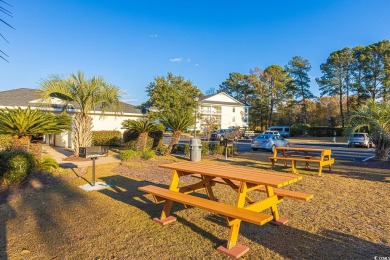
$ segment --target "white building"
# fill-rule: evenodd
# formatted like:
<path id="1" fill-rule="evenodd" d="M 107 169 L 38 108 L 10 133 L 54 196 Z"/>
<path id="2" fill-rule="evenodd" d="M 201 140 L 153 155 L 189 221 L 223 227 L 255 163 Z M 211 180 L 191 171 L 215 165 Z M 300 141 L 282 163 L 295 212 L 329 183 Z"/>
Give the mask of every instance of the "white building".
<path id="1" fill-rule="evenodd" d="M 205 120 L 207 119 L 214 118 L 216 124 L 219 129 L 226 129 L 234 127 L 248 127 L 249 119 L 248 121 L 249 106 L 237 100 L 223 92 L 220 93 L 204 96 L 199 99 L 200 106 L 197 110 L 198 119 L 196 125 L 196 129 L 201 130 L 205 127 Z"/>
<path id="2" fill-rule="evenodd" d="M 63 109 L 63 101 L 57 98 L 50 98 L 50 100 L 42 100 L 37 90 L 25 88 L 18 89 L 10 90 L 0 92 L 0 109 L 22 107 L 20 108 L 25 109 L 29 106 L 33 109 L 47 110 L 56 113 L 60 113 Z M 135 120 L 146 116 L 140 110 L 131 105 L 121 102 L 120 111 L 114 113 L 114 111 L 107 111 L 103 114 L 98 108 L 90 113 L 93 120 L 93 131 L 108 130 L 116 130 L 123 133 L 126 129 L 122 129 L 122 121 L 129 119 Z M 67 131 L 56 135 L 46 135 L 46 142 L 49 144 L 62 147 L 72 147 L 72 131 Z M 67 108 L 67 113 L 71 116 L 78 112 L 77 108 Z"/>

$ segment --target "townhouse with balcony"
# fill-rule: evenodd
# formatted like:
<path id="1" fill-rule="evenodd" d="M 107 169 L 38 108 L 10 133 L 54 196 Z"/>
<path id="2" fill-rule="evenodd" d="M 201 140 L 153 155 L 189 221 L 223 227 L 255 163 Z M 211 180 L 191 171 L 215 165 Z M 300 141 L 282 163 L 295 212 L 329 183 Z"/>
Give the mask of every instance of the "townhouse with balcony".
<path id="1" fill-rule="evenodd" d="M 218 129 L 226 129 L 234 127 L 248 127 L 249 121 L 249 105 L 243 103 L 235 99 L 229 95 L 223 92 L 218 93 L 204 96 L 199 99 L 200 105 L 197 109 L 197 113 L 198 117 L 196 124 L 196 129 L 203 131 L 207 124 L 207 121 L 213 119 L 214 123 Z"/>

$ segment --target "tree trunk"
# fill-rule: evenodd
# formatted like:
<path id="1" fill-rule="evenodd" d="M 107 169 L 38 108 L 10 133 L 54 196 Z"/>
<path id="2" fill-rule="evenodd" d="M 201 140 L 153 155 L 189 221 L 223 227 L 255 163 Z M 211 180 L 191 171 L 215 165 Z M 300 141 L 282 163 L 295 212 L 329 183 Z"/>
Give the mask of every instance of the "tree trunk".
<path id="1" fill-rule="evenodd" d="M 340 91 L 339 95 L 339 99 L 340 113 L 342 126 L 344 129 L 345 123 L 345 122 L 343 110 L 342 97 L 343 97 L 342 88 L 340 84 L 340 88 L 339 91 Z"/>
<path id="2" fill-rule="evenodd" d="M 147 132 L 142 132 L 144 133 L 140 133 L 138 138 L 137 145 L 137 150 L 140 151 L 144 151 L 146 149 L 148 134 Z"/>
<path id="3" fill-rule="evenodd" d="M 92 145 L 92 119 L 89 115 L 80 113 L 79 113 L 74 116 L 73 126 L 73 146 L 74 146 L 73 150 L 74 156 L 78 157 L 79 155 L 79 148 L 82 147 L 88 147 Z"/>
<path id="4" fill-rule="evenodd" d="M 170 155 L 172 150 L 173 146 L 179 142 L 180 138 L 182 132 L 177 130 L 174 130 L 173 133 L 172 138 L 166 151 L 164 154 L 164 156 Z"/>
<path id="5" fill-rule="evenodd" d="M 13 136 L 12 139 L 12 150 L 15 151 L 22 151 L 29 152 L 30 140 L 30 136 L 23 136 L 19 137 L 17 136 Z"/>
<path id="6" fill-rule="evenodd" d="M 377 148 L 379 149 L 375 149 L 375 160 L 384 161 L 388 161 L 389 151 L 389 149 L 383 149 Z"/>

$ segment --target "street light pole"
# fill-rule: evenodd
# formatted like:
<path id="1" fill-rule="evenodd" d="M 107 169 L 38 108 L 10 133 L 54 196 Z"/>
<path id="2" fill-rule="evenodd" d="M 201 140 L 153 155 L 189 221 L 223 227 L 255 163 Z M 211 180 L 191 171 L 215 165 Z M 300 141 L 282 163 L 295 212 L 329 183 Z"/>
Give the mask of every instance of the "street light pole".
<path id="1" fill-rule="evenodd" d="M 194 98 L 195 104 L 195 117 L 194 132 L 194 140 L 196 137 L 196 132 L 197 116 L 197 103 L 199 100 L 199 98 L 197 97 Z"/>

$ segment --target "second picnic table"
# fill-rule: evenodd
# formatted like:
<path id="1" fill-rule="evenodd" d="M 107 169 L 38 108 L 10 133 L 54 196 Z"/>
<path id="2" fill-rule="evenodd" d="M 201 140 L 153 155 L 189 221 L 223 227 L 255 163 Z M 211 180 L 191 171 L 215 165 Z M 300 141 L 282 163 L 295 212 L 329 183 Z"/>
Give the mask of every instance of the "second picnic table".
<path id="1" fill-rule="evenodd" d="M 238 244 L 237 242 L 241 221 L 244 221 L 260 225 L 270 222 L 277 225 L 285 224 L 287 220 L 280 217 L 277 205 L 281 202 L 284 197 L 297 199 L 307 201 L 311 199 L 314 195 L 299 192 L 281 189 L 280 188 L 296 182 L 302 179 L 302 176 L 290 174 L 282 174 L 271 172 L 267 172 L 241 167 L 199 163 L 200 162 L 183 162 L 160 165 L 160 167 L 172 170 L 171 182 L 168 189 L 152 185 L 140 187 L 139 190 L 152 194 L 157 202 L 165 201 L 163 209 L 160 217 L 153 220 L 163 225 L 173 222 L 177 219 L 170 215 L 171 208 L 174 201 L 187 205 L 211 211 L 225 216 L 230 227 L 229 237 L 227 243 L 218 247 L 218 251 L 231 257 L 238 258 L 250 249 L 246 246 Z M 237 196 L 235 205 L 231 205 L 217 201 L 213 192 L 212 187 L 217 183 L 226 184 L 236 192 Z M 190 175 L 197 178 L 200 181 L 190 185 L 179 187 L 179 181 L 181 177 Z M 264 199 L 259 201 L 255 201 L 247 195 L 251 191 L 256 191 L 265 192 L 268 196 Z M 209 199 L 202 198 L 189 194 L 205 189 Z M 267 209 L 271 209 L 272 215 L 261 212 Z"/>
<path id="2" fill-rule="evenodd" d="M 323 166 L 329 166 L 329 170 L 331 171 L 331 166 L 334 162 L 334 158 L 331 158 L 331 149 L 306 148 L 298 147 L 277 147 L 274 149 L 274 153 L 272 157 L 269 157 L 269 159 L 272 163 L 271 169 L 274 169 L 275 162 L 278 160 L 283 160 L 286 167 L 287 165 L 286 161 L 291 161 L 292 172 L 295 173 L 297 172 L 296 167 L 296 161 L 306 162 L 306 168 L 308 169 L 310 168 L 309 163 L 315 163 L 319 165 L 319 175 L 322 175 L 322 170 Z"/>

